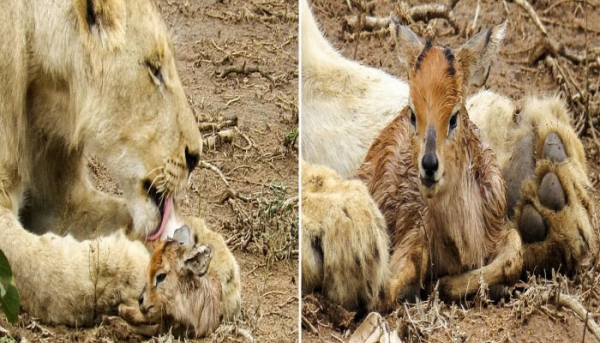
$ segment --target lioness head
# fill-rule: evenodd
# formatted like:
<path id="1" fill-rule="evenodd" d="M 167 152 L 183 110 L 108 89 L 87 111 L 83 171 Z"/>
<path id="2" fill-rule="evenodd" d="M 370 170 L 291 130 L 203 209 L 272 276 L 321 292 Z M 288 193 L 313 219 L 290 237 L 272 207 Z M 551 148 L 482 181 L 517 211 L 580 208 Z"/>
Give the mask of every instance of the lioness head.
<path id="1" fill-rule="evenodd" d="M 172 40 L 153 0 L 74 0 L 74 17 L 77 27 L 75 47 L 82 53 L 73 58 L 74 75 L 70 81 L 71 106 L 75 100 L 76 112 L 72 138 L 76 143 L 83 142 L 86 153 L 93 154 L 108 167 L 116 181 L 123 190 L 133 220 L 135 233 L 150 239 L 167 238 L 165 230 L 173 212 L 173 198 L 185 189 L 189 176 L 198 163 L 202 147 L 200 134 L 194 117 L 188 104 L 177 70 Z"/>

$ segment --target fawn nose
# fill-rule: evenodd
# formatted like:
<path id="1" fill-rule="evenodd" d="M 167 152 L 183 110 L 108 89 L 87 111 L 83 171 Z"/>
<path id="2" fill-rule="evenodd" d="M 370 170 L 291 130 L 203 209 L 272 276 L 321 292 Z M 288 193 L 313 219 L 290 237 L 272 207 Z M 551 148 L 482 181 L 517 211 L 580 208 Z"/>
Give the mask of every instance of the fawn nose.
<path id="1" fill-rule="evenodd" d="M 438 168 L 438 160 L 435 154 L 431 152 L 428 152 L 423 156 L 422 161 L 422 167 L 425 173 L 425 176 L 430 179 L 434 177 L 434 175 Z"/>
<path id="2" fill-rule="evenodd" d="M 198 165 L 199 161 L 199 154 L 194 152 L 191 152 L 187 146 L 186 145 L 185 151 L 185 155 L 186 165 L 189 172 L 191 174 L 195 167 Z"/>

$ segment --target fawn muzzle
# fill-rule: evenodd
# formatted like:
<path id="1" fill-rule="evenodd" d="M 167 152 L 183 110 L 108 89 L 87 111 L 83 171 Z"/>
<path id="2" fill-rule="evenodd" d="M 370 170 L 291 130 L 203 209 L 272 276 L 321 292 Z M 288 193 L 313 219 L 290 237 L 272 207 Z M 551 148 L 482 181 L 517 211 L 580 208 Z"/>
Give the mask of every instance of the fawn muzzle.
<path id="1" fill-rule="evenodd" d="M 436 177 L 436 172 L 438 171 L 439 163 L 436 153 L 437 134 L 433 126 L 429 125 L 426 132 L 425 143 L 425 151 L 421 160 L 421 166 L 422 170 L 421 175 L 421 180 L 423 185 L 428 188 L 432 186 L 437 182 Z"/>

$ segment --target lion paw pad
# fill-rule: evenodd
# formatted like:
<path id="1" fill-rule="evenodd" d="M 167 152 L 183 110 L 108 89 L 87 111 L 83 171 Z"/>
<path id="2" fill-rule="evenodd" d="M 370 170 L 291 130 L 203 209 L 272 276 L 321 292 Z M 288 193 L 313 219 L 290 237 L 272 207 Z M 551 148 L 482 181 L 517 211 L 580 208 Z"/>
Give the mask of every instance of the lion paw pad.
<path id="1" fill-rule="evenodd" d="M 537 211 L 533 205 L 528 204 L 523 207 L 519 223 L 519 227 L 521 232 L 521 237 L 525 243 L 533 243 L 543 241 L 546 237 L 548 232 L 546 224 L 541 214 Z"/>
<path id="2" fill-rule="evenodd" d="M 542 153 L 542 158 L 547 159 L 553 162 L 558 163 L 565 161 L 567 159 L 567 155 L 562 141 L 557 133 L 549 133 L 544 142 L 544 145 Z"/>
<path id="3" fill-rule="evenodd" d="M 545 207 L 557 212 L 561 210 L 565 207 L 566 203 L 566 196 L 562 186 L 556 174 L 552 172 L 550 172 L 544 176 L 541 182 L 540 186 L 538 190 L 538 197 L 541 204 Z"/>

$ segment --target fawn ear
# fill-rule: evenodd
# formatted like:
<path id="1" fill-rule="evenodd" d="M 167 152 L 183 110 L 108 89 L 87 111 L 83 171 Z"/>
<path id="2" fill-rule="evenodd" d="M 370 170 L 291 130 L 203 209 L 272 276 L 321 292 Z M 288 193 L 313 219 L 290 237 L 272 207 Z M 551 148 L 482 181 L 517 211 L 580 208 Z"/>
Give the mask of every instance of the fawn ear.
<path id="1" fill-rule="evenodd" d="M 186 246 L 193 244 L 191 234 L 190 228 L 186 225 L 184 225 L 177 229 L 176 229 L 173 235 L 173 240 L 174 240 Z"/>
<path id="2" fill-rule="evenodd" d="M 396 17 L 392 14 L 390 27 L 392 35 L 395 38 L 397 51 L 399 51 L 398 56 L 400 60 L 410 72 L 415 65 L 418 57 L 424 46 L 417 35 L 407 26 L 400 25 Z"/>
<path id="3" fill-rule="evenodd" d="M 189 271 L 198 276 L 203 276 L 207 271 L 211 260 L 213 255 L 212 248 L 210 245 L 195 245 L 188 253 L 187 251 L 184 261 L 185 268 Z"/>
<path id="4" fill-rule="evenodd" d="M 492 61 L 497 54 L 500 48 L 501 42 L 505 34 L 506 26 L 506 20 L 503 23 L 481 31 L 464 44 L 457 53 L 457 59 L 462 67 L 465 79 L 470 84 L 480 87 L 484 85 L 488 77 Z"/>

